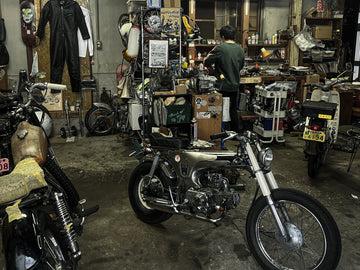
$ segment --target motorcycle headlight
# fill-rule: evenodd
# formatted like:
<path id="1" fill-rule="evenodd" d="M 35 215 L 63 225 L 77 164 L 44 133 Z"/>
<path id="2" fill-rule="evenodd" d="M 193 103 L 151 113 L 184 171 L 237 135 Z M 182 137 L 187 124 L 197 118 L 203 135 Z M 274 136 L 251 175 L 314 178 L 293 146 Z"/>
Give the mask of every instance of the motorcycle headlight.
<path id="1" fill-rule="evenodd" d="M 259 162 L 261 162 L 264 167 L 269 167 L 273 159 L 273 153 L 271 149 L 269 148 L 265 148 L 259 152 L 258 157 Z"/>

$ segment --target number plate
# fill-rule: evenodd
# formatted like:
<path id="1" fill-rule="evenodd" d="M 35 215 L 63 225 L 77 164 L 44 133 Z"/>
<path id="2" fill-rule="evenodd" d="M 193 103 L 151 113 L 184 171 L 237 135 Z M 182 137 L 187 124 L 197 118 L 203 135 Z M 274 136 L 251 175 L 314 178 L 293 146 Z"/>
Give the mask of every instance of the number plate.
<path id="1" fill-rule="evenodd" d="M 327 119 L 331 120 L 332 118 L 332 116 L 330 115 L 320 114 L 319 113 L 318 118 L 323 119 Z"/>
<path id="2" fill-rule="evenodd" d="M 317 131 L 305 129 L 304 133 L 303 134 L 303 139 L 307 140 L 311 140 L 319 142 L 324 142 L 325 140 L 325 133 L 321 131 Z"/>
<path id="3" fill-rule="evenodd" d="M 9 164 L 9 160 L 6 158 L 0 158 L 0 172 L 4 172 L 9 171 L 10 168 Z"/>

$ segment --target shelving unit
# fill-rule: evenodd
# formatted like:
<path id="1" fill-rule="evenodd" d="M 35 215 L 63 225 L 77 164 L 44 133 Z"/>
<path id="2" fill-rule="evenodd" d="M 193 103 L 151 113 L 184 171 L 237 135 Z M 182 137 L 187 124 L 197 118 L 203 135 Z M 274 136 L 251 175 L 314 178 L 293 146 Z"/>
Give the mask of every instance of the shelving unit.
<path id="1" fill-rule="evenodd" d="M 313 64 L 319 73 L 337 72 L 337 65 L 333 66 L 327 64 L 340 59 L 341 53 L 341 42 L 343 18 L 339 18 L 325 17 L 321 18 L 315 17 L 307 17 L 303 19 L 303 23 L 306 19 L 306 24 L 312 27 L 319 26 L 331 27 L 331 32 L 327 38 L 318 38 L 325 44 L 325 48 L 328 48 L 328 51 L 334 51 L 334 54 L 322 54 L 317 58 L 313 56 L 311 52 L 300 52 L 299 59 L 299 65 L 309 65 Z M 323 66 L 325 68 L 320 68 Z"/>
<path id="2" fill-rule="evenodd" d="M 286 115 L 286 111 L 281 109 L 282 100 L 286 99 L 287 95 L 287 91 L 280 89 L 276 91 L 271 91 L 267 90 L 265 86 L 255 86 L 256 94 L 257 105 L 254 105 L 254 112 L 259 116 L 259 120 L 253 125 L 253 130 L 264 139 L 259 140 L 264 143 L 272 143 L 275 138 L 277 142 L 284 143 L 285 139 L 281 138 L 284 136 L 284 131 L 282 127 L 282 122 Z"/>

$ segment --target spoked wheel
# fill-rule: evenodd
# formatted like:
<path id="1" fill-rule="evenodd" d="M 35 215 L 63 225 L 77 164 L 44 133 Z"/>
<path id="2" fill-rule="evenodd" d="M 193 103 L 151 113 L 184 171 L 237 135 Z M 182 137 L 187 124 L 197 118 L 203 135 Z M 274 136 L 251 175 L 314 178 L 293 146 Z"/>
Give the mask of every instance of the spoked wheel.
<path id="1" fill-rule="evenodd" d="M 284 240 L 274 221 L 270 208 L 265 197 L 259 197 L 251 208 L 247 217 L 246 228 L 247 239 L 249 247 L 253 255 L 260 265 L 265 269 L 322 269 L 326 270 L 335 269 L 339 261 L 341 253 L 341 240 L 338 228 L 334 220 L 328 211 L 317 200 L 302 192 L 289 189 L 278 189 L 273 192 L 272 197 L 276 209 L 289 235 L 287 240 Z"/>
<path id="2" fill-rule="evenodd" d="M 315 177 L 317 174 L 319 170 L 321 163 L 319 155 L 309 155 L 308 158 L 308 176 L 311 177 Z"/>
<path id="3" fill-rule="evenodd" d="M 151 208 L 145 201 L 145 187 L 148 180 L 145 176 L 149 173 L 152 165 L 152 163 L 147 163 L 142 163 L 136 167 L 134 171 L 131 176 L 128 189 L 129 197 L 131 205 L 137 217 L 144 222 L 150 224 L 158 224 L 165 221 L 173 215 L 170 213 L 162 212 Z M 163 191 L 164 188 L 163 181 L 165 181 L 164 176 L 160 171 L 161 170 L 156 170 L 154 176 L 151 180 L 151 189 L 155 191 Z"/>
<path id="4" fill-rule="evenodd" d="M 85 117 L 85 125 L 88 130 L 90 134 L 99 135 L 106 135 L 110 134 L 113 130 L 115 123 L 115 112 L 104 107 L 92 107 L 87 113 Z"/>
<path id="5" fill-rule="evenodd" d="M 62 249 L 57 240 L 50 230 L 46 230 L 43 235 L 43 243 L 44 265 L 44 269 L 55 269 L 64 270 L 68 269 L 66 266 L 66 261 L 63 250 Z"/>

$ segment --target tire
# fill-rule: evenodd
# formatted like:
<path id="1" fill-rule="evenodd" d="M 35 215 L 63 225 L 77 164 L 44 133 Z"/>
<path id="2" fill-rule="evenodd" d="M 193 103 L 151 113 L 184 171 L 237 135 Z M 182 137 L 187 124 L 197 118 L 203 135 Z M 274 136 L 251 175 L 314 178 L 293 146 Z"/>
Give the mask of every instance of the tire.
<path id="1" fill-rule="evenodd" d="M 50 183 L 55 181 L 54 185 L 58 184 L 63 190 L 64 191 L 66 200 L 68 204 L 71 209 L 77 206 L 80 199 L 79 195 L 76 189 L 56 160 L 50 157 L 48 157 L 44 165 L 43 165 L 47 172 L 49 172 L 45 175 L 49 178 L 46 180 L 50 181 Z"/>
<path id="2" fill-rule="evenodd" d="M 308 158 L 308 176 L 312 178 L 314 178 L 318 173 L 320 166 L 320 159 L 319 155 L 309 155 Z"/>
<path id="3" fill-rule="evenodd" d="M 130 179 L 128 189 L 129 199 L 132 207 L 137 217 L 142 221 L 149 224 L 158 224 L 163 222 L 169 219 L 173 214 L 153 209 L 144 202 L 142 198 L 141 189 L 143 186 L 144 180 L 144 176 L 149 173 L 152 165 L 153 164 L 149 162 L 145 162 L 137 166 L 133 172 Z M 161 180 L 158 182 L 164 183 L 165 179 L 165 175 L 157 168 L 154 175 L 154 179 Z"/>
<path id="4" fill-rule="evenodd" d="M 341 255 L 341 237 L 337 226 L 333 218 L 326 208 L 313 198 L 305 193 L 296 190 L 286 189 L 277 189 L 272 194 L 272 199 L 282 221 L 284 222 L 284 215 L 282 215 L 279 208 L 280 204 L 285 206 L 290 218 L 291 222 L 285 223 L 286 228 L 290 229 L 293 236 L 290 242 L 285 242 L 280 241 L 282 238 L 274 222 L 274 219 L 267 202 L 266 198 L 262 196 L 257 199 L 251 208 L 248 214 L 246 224 L 246 230 L 247 240 L 250 250 L 257 261 L 264 269 L 319 269 L 327 270 L 336 269 Z"/>
<path id="5" fill-rule="evenodd" d="M 92 107 L 87 113 L 85 117 L 85 125 L 91 135 L 92 134 L 99 136 L 111 134 L 115 125 L 115 112 L 104 107 Z"/>

